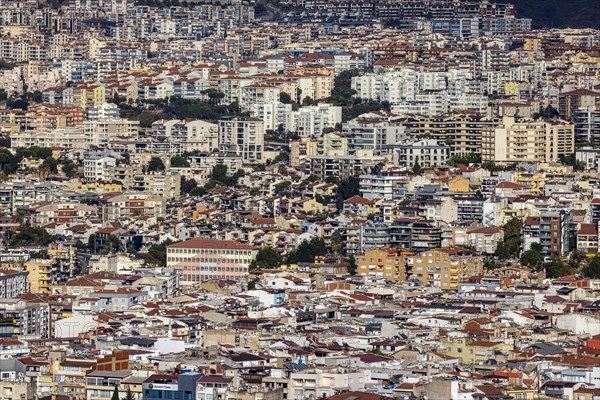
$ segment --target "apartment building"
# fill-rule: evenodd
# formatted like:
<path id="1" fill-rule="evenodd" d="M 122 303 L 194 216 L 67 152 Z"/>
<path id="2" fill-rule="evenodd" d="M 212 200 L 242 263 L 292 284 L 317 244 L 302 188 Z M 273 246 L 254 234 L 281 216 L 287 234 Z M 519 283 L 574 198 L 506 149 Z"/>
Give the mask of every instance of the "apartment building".
<path id="1" fill-rule="evenodd" d="M 503 163 L 536 162 L 540 163 L 549 162 L 558 162 L 560 157 L 574 154 L 574 126 L 566 121 L 556 120 L 518 120 L 513 117 L 504 117 L 501 125 L 497 128 L 484 130 L 482 138 L 482 160 Z"/>
<path id="2" fill-rule="evenodd" d="M 165 197 L 144 193 L 112 193 L 100 197 L 103 204 L 101 208 L 103 213 L 102 217 L 103 221 L 118 221 L 119 219 L 131 217 L 148 216 L 158 218 L 164 218 L 166 215 L 166 199 Z"/>
<path id="3" fill-rule="evenodd" d="M 342 122 L 342 107 L 328 104 L 319 104 L 319 105 L 303 107 L 297 111 L 293 111 L 286 114 L 285 128 L 289 131 L 297 133 L 300 137 L 307 137 L 320 136 L 326 128 L 334 128 Z"/>
<path id="4" fill-rule="evenodd" d="M 240 280 L 247 276 L 249 263 L 255 258 L 257 251 L 255 247 L 240 242 L 229 240 L 222 240 L 203 238 L 195 238 L 167 246 L 167 267 L 178 268 L 181 272 L 181 284 L 183 288 L 199 284 L 203 281 L 215 279 L 227 279 Z"/>
<path id="5" fill-rule="evenodd" d="M 364 150 L 373 152 L 373 154 L 381 154 L 387 152 L 388 147 L 396 144 L 406 137 L 406 129 L 404 125 L 390 121 L 385 117 L 372 113 L 370 114 L 365 114 L 358 118 L 348 122 L 346 126 L 348 133 L 348 144 L 349 154 L 354 155 Z"/>
<path id="6" fill-rule="evenodd" d="M 309 156 L 313 156 L 318 154 L 318 141 L 305 138 L 303 138 L 297 141 L 290 142 L 290 165 L 293 167 L 297 167 L 301 166 L 302 162 Z"/>
<path id="7" fill-rule="evenodd" d="M 50 224 L 79 224 L 87 222 L 91 218 L 96 217 L 97 208 L 86 204 L 71 202 L 55 202 L 51 203 L 43 202 L 33 204 L 22 209 L 26 212 L 26 217 L 32 224 L 32 226 L 44 226 Z"/>
<path id="8" fill-rule="evenodd" d="M 49 304 L 45 302 L 35 301 L 29 301 L 19 298 L 0 298 L 0 336 L 5 337 L 9 337 L 17 335 L 22 339 L 33 338 L 49 338 L 50 316 L 50 311 Z"/>
<path id="9" fill-rule="evenodd" d="M 571 91 L 560 93 L 558 97 L 558 109 L 560 117 L 569 120 L 573 120 L 579 109 L 594 109 L 600 105 L 600 92 L 596 92 L 588 89 L 577 89 Z"/>
<path id="10" fill-rule="evenodd" d="M 591 143 L 600 142 L 600 107 L 586 107 L 578 109 L 574 113 L 574 119 L 575 141 L 578 142 L 586 142 Z"/>
<path id="11" fill-rule="evenodd" d="M 412 168 L 416 165 L 421 167 L 428 168 L 445 165 L 449 158 L 449 148 L 435 140 L 431 139 L 425 139 L 421 140 L 407 140 L 400 143 L 394 148 L 394 161 L 396 165 L 406 168 Z"/>
<path id="12" fill-rule="evenodd" d="M 88 182 L 111 182 L 114 178 L 114 169 L 116 165 L 116 158 L 108 156 L 93 155 L 90 157 L 86 157 L 83 162 L 84 172 L 84 179 Z"/>
<path id="13" fill-rule="evenodd" d="M 368 250 L 363 253 L 356 256 L 357 264 L 357 275 L 373 279 L 384 279 L 396 283 L 406 281 L 406 255 L 402 254 L 397 248 L 381 247 Z"/>
<path id="14" fill-rule="evenodd" d="M 439 288 L 443 290 L 458 290 L 460 282 L 466 281 L 470 277 L 483 273 L 483 256 L 473 256 L 470 251 L 458 248 L 450 248 L 448 249 L 434 249 L 415 254 L 412 258 L 412 269 L 409 269 L 409 274 L 415 277 L 425 285 L 431 285 Z"/>
<path id="15" fill-rule="evenodd" d="M 533 243 L 539 243 L 542 247 L 541 253 L 547 257 L 552 256 L 562 257 L 568 253 L 570 246 L 570 231 L 569 227 L 571 220 L 571 215 L 565 210 L 557 211 L 543 211 L 539 216 L 526 218 L 523 224 L 523 251 L 528 251 Z"/>
<path id="16" fill-rule="evenodd" d="M 219 145 L 221 150 L 229 154 L 233 154 L 239 156 L 246 162 L 261 162 L 263 157 L 265 131 L 263 121 L 254 119 L 232 118 L 219 120 Z"/>
<path id="17" fill-rule="evenodd" d="M 0 298 L 13 298 L 29 291 L 28 271 L 20 271 L 13 269 L 4 269 L 0 268 Z"/>
<path id="18" fill-rule="evenodd" d="M 31 293 L 42 294 L 50 294 L 50 286 L 55 283 L 56 275 L 55 277 L 56 268 L 56 264 L 49 260 L 33 260 L 25 263 L 23 269 L 29 273 L 30 289 Z"/>
<path id="19" fill-rule="evenodd" d="M 440 116 L 426 117 L 415 117 L 405 122 L 410 128 L 411 135 L 416 136 L 427 135 L 441 143 L 447 143 L 450 157 L 457 155 L 463 156 L 468 154 L 481 152 L 482 136 L 484 130 L 494 129 L 499 123 L 499 119 L 495 118 L 489 118 L 481 115 L 473 114 L 461 114 L 448 114 Z"/>

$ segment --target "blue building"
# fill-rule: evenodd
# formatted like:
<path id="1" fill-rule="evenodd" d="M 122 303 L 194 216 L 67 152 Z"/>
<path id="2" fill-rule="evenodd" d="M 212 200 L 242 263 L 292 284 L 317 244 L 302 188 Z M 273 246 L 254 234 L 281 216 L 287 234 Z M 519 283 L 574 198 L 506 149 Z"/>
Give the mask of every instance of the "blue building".
<path id="1" fill-rule="evenodd" d="M 196 383 L 203 375 L 199 373 L 186 373 L 178 375 L 166 375 L 154 374 L 144 381 L 142 385 L 143 395 L 143 400 L 196 400 Z"/>

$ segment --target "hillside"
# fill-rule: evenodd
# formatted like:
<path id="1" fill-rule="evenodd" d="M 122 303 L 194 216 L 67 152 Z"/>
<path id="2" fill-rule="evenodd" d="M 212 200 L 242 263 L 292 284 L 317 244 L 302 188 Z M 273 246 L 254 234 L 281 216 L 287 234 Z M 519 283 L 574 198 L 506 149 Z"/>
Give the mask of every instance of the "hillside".
<path id="1" fill-rule="evenodd" d="M 533 28 L 562 28 L 566 27 L 589 28 L 600 28 L 600 0 L 498 0 L 503 3 L 509 2 L 515 4 L 520 16 L 533 19 Z"/>

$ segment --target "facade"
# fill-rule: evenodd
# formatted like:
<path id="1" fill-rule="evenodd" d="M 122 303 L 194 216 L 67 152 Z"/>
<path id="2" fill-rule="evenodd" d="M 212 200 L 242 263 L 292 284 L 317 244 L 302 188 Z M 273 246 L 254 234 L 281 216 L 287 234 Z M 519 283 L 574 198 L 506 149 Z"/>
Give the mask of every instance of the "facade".
<path id="1" fill-rule="evenodd" d="M 230 240 L 223 240 L 196 238 L 167 246 L 167 266 L 181 270 L 181 286 L 184 288 L 199 284 L 203 281 L 214 279 L 229 279 L 240 280 L 247 276 L 249 263 L 254 259 L 257 252 L 255 248 L 246 244 Z"/>
<path id="2" fill-rule="evenodd" d="M 264 136 L 265 132 L 264 123 L 260 120 L 256 120 L 236 118 L 219 121 L 219 145 L 221 150 L 229 154 L 233 154 L 240 157 L 246 162 L 261 162 L 263 157 L 264 145 Z"/>
<path id="3" fill-rule="evenodd" d="M 482 160 L 503 163 L 534 162 L 558 162 L 561 157 L 574 153 L 574 126 L 564 121 L 539 120 L 535 121 L 518 121 L 513 117 L 504 117 L 502 125 L 496 129 L 484 130 L 482 142 Z"/>
<path id="4" fill-rule="evenodd" d="M 431 285 L 439 288 L 443 290 L 455 290 L 459 287 L 459 283 L 464 281 L 470 277 L 483 273 L 483 257 L 473 255 L 463 249 L 454 249 L 434 249 L 418 253 L 413 256 L 412 268 L 409 273 L 420 281 L 425 285 Z"/>
<path id="5" fill-rule="evenodd" d="M 384 279 L 391 282 L 398 283 L 406 281 L 406 256 L 401 253 L 396 249 L 392 248 L 382 247 L 365 251 L 364 253 L 356 256 L 357 264 L 357 274 L 372 279 Z"/>
<path id="6" fill-rule="evenodd" d="M 0 269 L 0 298 L 13 298 L 25 293 L 29 290 L 28 273 L 27 271 L 19 271 L 11 269 Z"/>
<path id="7" fill-rule="evenodd" d="M 425 139 L 423 140 L 409 140 L 402 142 L 395 147 L 394 152 L 394 160 L 397 165 L 408 169 L 412 168 L 416 165 L 426 168 L 430 168 L 445 165 L 449 158 L 449 148 L 446 146 L 437 142 L 436 140 Z"/>

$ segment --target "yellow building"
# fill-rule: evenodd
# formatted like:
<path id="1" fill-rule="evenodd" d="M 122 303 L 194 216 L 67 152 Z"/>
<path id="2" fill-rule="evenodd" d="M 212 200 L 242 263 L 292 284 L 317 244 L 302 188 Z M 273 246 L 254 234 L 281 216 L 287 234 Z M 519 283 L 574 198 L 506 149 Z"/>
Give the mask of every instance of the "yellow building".
<path id="1" fill-rule="evenodd" d="M 470 182 L 467 178 L 460 176 L 455 176 L 450 178 L 448 182 L 448 191 L 456 193 L 466 193 L 470 192 Z"/>
<path id="2" fill-rule="evenodd" d="M 560 120 L 538 120 L 520 119 L 505 116 L 500 127 L 484 130 L 482 137 L 482 160 L 503 163 L 533 162 L 542 163 L 551 163 L 558 162 L 561 156 L 571 155 L 574 151 L 574 125 L 568 122 Z"/>
<path id="3" fill-rule="evenodd" d="M 451 337 L 446 339 L 442 340 L 442 346 L 447 350 L 445 354 L 451 357 L 457 358 L 464 364 L 477 364 L 485 362 L 491 359 L 501 362 L 507 358 L 509 351 L 515 350 L 513 346 L 502 342 L 497 342 L 478 340 L 474 340 L 464 337 Z"/>
<path id="4" fill-rule="evenodd" d="M 50 287 L 52 279 L 53 267 L 53 262 L 49 260 L 35 260 L 26 262 L 24 265 L 25 270 L 29 272 L 30 291 L 31 293 L 46 294 L 50 293 Z"/>
<path id="5" fill-rule="evenodd" d="M 103 86 L 91 83 L 76 85 L 73 89 L 73 103 L 77 106 L 86 109 L 98 106 L 105 102 L 105 87 Z"/>
<path id="6" fill-rule="evenodd" d="M 444 290 L 455 290 L 459 288 L 459 283 L 464 282 L 472 276 L 482 274 L 483 270 L 483 257 L 473 255 L 471 251 L 459 248 L 445 248 L 441 249 L 430 250 L 418 253 L 413 257 L 412 272 L 413 276 L 417 277 L 423 284 L 438 287 Z"/>
<path id="7" fill-rule="evenodd" d="M 290 165 L 293 167 L 297 167 L 301 165 L 301 161 L 305 159 L 306 157 L 316 155 L 318 154 L 318 143 L 316 140 L 312 140 L 305 138 L 290 143 Z"/>
<path id="8" fill-rule="evenodd" d="M 357 275 L 372 278 L 382 278 L 395 283 L 406 281 L 406 255 L 400 252 L 395 248 L 382 247 L 382 248 L 367 250 L 364 254 L 356 256 L 357 264 Z"/>

